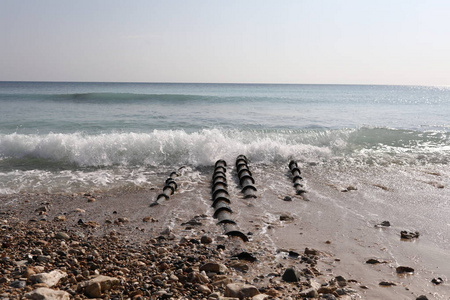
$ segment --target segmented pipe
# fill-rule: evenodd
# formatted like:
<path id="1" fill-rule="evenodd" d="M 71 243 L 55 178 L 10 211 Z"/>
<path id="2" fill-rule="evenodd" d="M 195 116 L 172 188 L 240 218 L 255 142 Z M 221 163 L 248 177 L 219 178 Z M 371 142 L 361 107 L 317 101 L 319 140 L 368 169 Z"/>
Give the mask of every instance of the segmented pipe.
<path id="1" fill-rule="evenodd" d="M 306 193 L 306 190 L 304 190 L 303 182 L 303 178 L 299 175 L 301 175 L 301 172 L 296 162 L 292 160 L 289 164 L 289 168 L 293 176 L 293 184 L 296 190 L 296 193 L 299 195 L 303 195 L 301 194 Z"/>
<path id="2" fill-rule="evenodd" d="M 244 198 L 257 198 L 256 194 L 257 190 L 254 186 L 255 182 L 251 173 L 248 166 L 248 161 L 245 155 L 239 155 L 236 160 L 236 169 L 237 171 L 242 193 L 244 194 Z"/>
<path id="3" fill-rule="evenodd" d="M 149 205 L 151 206 L 155 206 L 167 200 L 169 200 L 170 196 L 174 194 L 178 187 L 177 183 L 175 182 L 175 178 L 179 176 L 180 175 L 176 172 L 172 172 L 166 180 L 163 188 L 163 192 L 159 194 L 154 202 Z"/>
<path id="4" fill-rule="evenodd" d="M 233 212 L 230 206 L 231 202 L 229 198 L 228 188 L 226 176 L 226 162 L 223 160 L 218 160 L 215 165 L 215 169 L 212 178 L 212 196 L 214 212 L 214 218 L 218 219 L 218 224 L 223 226 L 226 235 L 231 236 L 240 237 L 244 242 L 249 241 L 246 235 L 237 229 L 236 222 L 232 218 L 232 214 Z"/>

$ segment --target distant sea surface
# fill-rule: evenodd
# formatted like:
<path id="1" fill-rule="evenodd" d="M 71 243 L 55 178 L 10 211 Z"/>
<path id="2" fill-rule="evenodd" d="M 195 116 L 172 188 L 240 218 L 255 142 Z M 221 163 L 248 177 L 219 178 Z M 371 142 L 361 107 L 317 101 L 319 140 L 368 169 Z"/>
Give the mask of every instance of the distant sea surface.
<path id="1" fill-rule="evenodd" d="M 284 165 L 292 158 L 301 164 L 346 169 L 376 166 L 401 166 L 413 169 L 426 166 L 435 172 L 447 170 L 450 160 L 450 87 L 416 86 L 323 85 L 217 84 L 141 83 L 75 83 L 53 82 L 0 82 L 0 195 L 22 192 L 45 192 L 70 193 L 91 190 L 107 190 L 125 188 L 145 188 L 156 185 L 157 176 L 186 165 L 193 170 L 213 165 L 216 160 L 223 158 L 231 162 L 240 154 L 245 154 L 254 165 Z"/>

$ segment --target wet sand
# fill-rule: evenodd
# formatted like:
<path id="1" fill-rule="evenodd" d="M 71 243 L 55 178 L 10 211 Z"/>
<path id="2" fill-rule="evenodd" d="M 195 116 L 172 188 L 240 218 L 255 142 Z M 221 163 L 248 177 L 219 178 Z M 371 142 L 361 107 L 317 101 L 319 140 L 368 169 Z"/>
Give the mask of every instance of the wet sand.
<path id="1" fill-rule="evenodd" d="M 127 298 L 144 299 L 164 299 L 161 289 L 169 292 L 167 298 L 182 299 L 181 295 L 192 295 L 185 299 L 206 299 L 223 295 L 227 286 L 215 285 L 212 275 L 204 283 L 210 291 L 199 292 L 201 283 L 179 280 L 180 284 L 156 286 L 154 277 L 163 273 L 162 277 L 177 274 L 185 277 L 209 261 L 224 264 L 229 270 L 223 274 L 231 282 L 251 284 L 261 292 L 275 299 L 302 299 L 306 296 L 300 291 L 316 290 L 306 297 L 321 299 L 332 299 L 330 295 L 340 299 L 416 299 L 423 294 L 429 299 L 448 299 L 450 295 L 447 279 L 450 275 L 449 254 L 428 241 L 426 225 L 418 238 L 406 241 L 400 239 L 400 231 L 417 229 L 417 223 L 408 227 L 408 219 L 388 207 L 369 201 L 368 197 L 390 198 L 389 193 L 382 184 L 353 182 L 350 176 L 341 175 L 338 181 L 320 176 L 320 170 L 307 170 L 305 175 L 307 192 L 304 198 L 296 195 L 288 174 L 282 167 L 277 175 L 260 167 L 252 170 L 257 181 L 258 199 L 243 199 L 235 177 L 230 176 L 229 190 L 234 219 L 239 229 L 249 237 L 250 241 L 245 243 L 238 238 L 224 236 L 223 228 L 216 224 L 211 206 L 210 168 L 200 169 L 196 181 L 178 178 L 179 188 L 169 200 L 160 205 L 149 207 L 162 190 L 162 184 L 146 190 L 112 191 L 106 193 L 90 192 L 68 195 L 40 194 L 21 194 L 0 196 L 3 246 L 9 259 L 1 261 L 5 270 L 0 288 L 2 296 L 14 299 L 36 288 L 17 269 L 24 270 L 27 266 L 17 267 L 11 261 L 21 261 L 29 250 L 18 242 L 26 237 L 34 240 L 32 232 L 37 232 L 37 240 L 47 240 L 49 250 L 58 245 L 53 236 L 58 232 L 65 232 L 71 237 L 66 243 L 70 249 L 72 242 L 96 244 L 99 250 L 112 244 L 117 251 L 144 252 L 161 248 L 177 257 L 176 252 L 186 252 L 191 258 L 191 266 L 175 273 L 180 267 L 170 266 L 137 272 L 135 261 L 121 262 L 121 267 L 130 271 L 113 272 L 107 265 L 115 263 L 103 257 L 85 276 L 78 277 L 77 272 L 83 273 L 84 267 L 62 267 L 69 276 L 52 289 L 68 290 L 74 297 L 87 298 L 85 291 L 76 289 L 77 284 L 96 274 L 113 276 L 122 282 L 102 296 L 113 298 L 121 293 Z M 283 280 L 282 275 L 290 266 L 302 271 L 300 281 L 292 283 Z M 26 264 L 30 266 L 42 265 L 45 272 L 61 269 L 61 265 L 30 260 Z M 243 252 L 251 253 L 258 261 L 252 262 L 238 260 L 232 256 Z M 400 265 L 415 269 L 411 274 L 398 274 L 397 269 Z M 11 283 L 21 279 L 26 282 L 25 288 L 11 288 Z M 142 261 L 157 266 L 164 262 L 164 257 L 154 256 L 152 262 Z M 386 220 L 393 224 L 387 228 L 374 226 Z M 435 278 L 443 278 L 443 284 L 431 283 Z M 377 259 L 379 264 L 365 263 L 370 259 Z M 336 280 L 344 278 L 345 284 Z M 382 282 L 390 284 L 383 287 Z"/>

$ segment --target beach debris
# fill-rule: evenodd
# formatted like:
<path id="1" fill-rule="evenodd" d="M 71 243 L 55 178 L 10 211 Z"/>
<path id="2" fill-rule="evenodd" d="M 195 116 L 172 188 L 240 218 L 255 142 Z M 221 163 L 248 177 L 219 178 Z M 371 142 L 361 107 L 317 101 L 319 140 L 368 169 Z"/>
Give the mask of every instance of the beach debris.
<path id="1" fill-rule="evenodd" d="M 436 278 L 433 278 L 431 281 L 433 284 L 438 285 L 444 282 L 444 280 L 440 277 Z"/>
<path id="2" fill-rule="evenodd" d="M 401 231 L 400 233 L 401 235 L 401 239 L 409 240 L 410 239 L 418 238 L 420 234 L 418 231 L 412 232 L 405 231 Z"/>
<path id="3" fill-rule="evenodd" d="M 296 194 L 298 195 L 302 195 L 307 192 L 304 189 L 303 183 L 303 179 L 301 176 L 301 172 L 299 168 L 298 167 L 297 162 L 296 162 L 292 160 L 289 163 L 289 168 L 293 177 L 292 182 L 293 180 L 293 184 L 296 190 Z"/>
<path id="4" fill-rule="evenodd" d="M 239 155 L 236 160 L 236 168 L 238 175 L 239 181 L 242 188 L 241 192 L 244 194 L 244 198 L 257 198 L 256 194 L 257 190 L 254 186 L 255 182 L 249 168 L 248 164 L 248 160 L 246 156 L 244 155 Z"/>
<path id="5" fill-rule="evenodd" d="M 404 266 L 400 266 L 396 268 L 396 272 L 399 274 L 412 274 L 414 273 L 414 269 L 410 267 Z"/>

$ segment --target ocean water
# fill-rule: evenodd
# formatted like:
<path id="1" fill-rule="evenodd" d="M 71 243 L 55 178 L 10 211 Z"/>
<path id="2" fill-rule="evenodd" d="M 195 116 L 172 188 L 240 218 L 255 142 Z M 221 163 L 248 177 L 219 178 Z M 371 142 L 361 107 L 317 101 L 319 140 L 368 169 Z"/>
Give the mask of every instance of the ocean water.
<path id="1" fill-rule="evenodd" d="M 256 165 L 285 165 L 291 158 L 305 165 L 350 169 L 376 166 L 429 167 L 434 172 L 446 171 L 450 160 L 450 87 L 403 86 L 323 85 L 200 84 L 156 83 L 100 83 L 0 82 L 0 194 L 28 192 L 70 193 L 91 190 L 104 191 L 121 188 L 147 188 L 157 185 L 159 176 L 182 166 L 187 166 L 195 170 L 213 165 L 217 159 L 234 160 L 238 154 L 244 154 Z"/>

